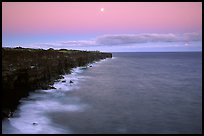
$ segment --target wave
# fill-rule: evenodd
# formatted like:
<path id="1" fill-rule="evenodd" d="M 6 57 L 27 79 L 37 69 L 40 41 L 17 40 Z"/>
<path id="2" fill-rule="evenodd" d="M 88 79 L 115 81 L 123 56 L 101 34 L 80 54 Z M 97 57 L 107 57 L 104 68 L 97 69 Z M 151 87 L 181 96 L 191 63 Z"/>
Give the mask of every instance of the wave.
<path id="1" fill-rule="evenodd" d="M 5 134 L 22 134 L 26 133 L 31 134 L 49 134 L 64 133 L 68 134 L 73 132 L 68 128 L 66 126 L 66 129 L 61 126 L 56 125 L 58 124 L 53 124 L 50 120 L 46 115 L 47 113 L 52 112 L 58 111 L 73 112 L 83 112 L 88 106 L 87 104 L 81 103 L 80 98 L 78 97 L 71 97 L 67 96 L 66 92 L 72 91 L 79 88 L 80 87 L 79 83 L 84 80 L 85 80 L 89 77 L 81 75 L 84 71 L 101 63 L 105 61 L 106 60 L 104 60 L 90 64 L 87 65 L 87 67 L 80 67 L 74 68 L 71 70 L 71 74 L 69 74 L 63 75 L 63 79 L 61 79 L 54 83 L 53 87 L 57 88 L 55 89 L 43 90 L 37 90 L 34 92 L 30 92 L 28 97 L 20 100 L 21 104 L 13 115 L 13 117 L 2 121 L 2 133 Z M 68 98 L 69 99 L 69 103 L 67 103 Z M 74 83 L 70 83 L 71 80 Z"/>

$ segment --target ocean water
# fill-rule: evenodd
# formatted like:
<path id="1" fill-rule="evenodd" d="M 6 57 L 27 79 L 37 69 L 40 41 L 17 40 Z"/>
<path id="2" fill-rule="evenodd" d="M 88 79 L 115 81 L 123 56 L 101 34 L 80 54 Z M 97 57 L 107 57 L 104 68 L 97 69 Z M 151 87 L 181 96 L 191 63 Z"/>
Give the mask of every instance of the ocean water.
<path id="1" fill-rule="evenodd" d="M 30 93 L 29 97 L 21 100 L 21 104 L 18 108 L 13 117 L 2 121 L 2 133 L 38 133 L 64 133 L 69 134 L 84 133 L 89 134 L 96 133 L 100 134 L 107 133 L 134 133 L 138 134 L 161 133 L 171 133 L 176 134 L 183 133 L 187 134 L 196 133 L 202 133 L 202 53 L 195 52 L 171 53 L 113 53 L 113 58 L 104 60 L 91 64 L 92 67 L 80 67 L 72 69 L 72 74 L 68 75 L 64 75 L 64 78 L 54 84 L 57 89 L 45 90 L 40 90 Z M 72 84 L 68 83 L 71 79 L 74 83 Z M 66 82 L 61 81 L 66 80 Z"/>

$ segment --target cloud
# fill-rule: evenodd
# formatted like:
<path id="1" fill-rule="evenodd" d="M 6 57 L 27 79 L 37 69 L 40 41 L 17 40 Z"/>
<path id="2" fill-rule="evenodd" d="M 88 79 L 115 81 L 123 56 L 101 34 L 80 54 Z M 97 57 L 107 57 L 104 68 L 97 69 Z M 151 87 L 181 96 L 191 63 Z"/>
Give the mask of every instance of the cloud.
<path id="1" fill-rule="evenodd" d="M 183 36 L 183 40 L 187 42 L 194 41 L 198 41 L 202 40 L 202 35 L 198 33 L 194 32 L 195 33 L 184 33 Z"/>
<path id="2" fill-rule="evenodd" d="M 83 40 L 81 41 L 67 41 L 61 42 L 59 43 L 63 45 L 76 46 L 89 46 L 96 45 L 96 41 L 92 40 L 88 41 Z"/>
<path id="3" fill-rule="evenodd" d="M 157 34 L 155 33 L 151 34 L 145 33 L 147 34 L 130 34 L 112 35 L 106 35 L 98 37 L 97 36 L 96 42 L 97 44 L 102 45 L 115 45 L 128 44 L 139 43 L 156 42 L 184 42 L 197 41 L 201 40 L 201 35 L 197 33 L 191 33 L 177 34 L 170 34 L 172 33 L 166 34 Z"/>
<path id="4" fill-rule="evenodd" d="M 42 48 L 46 49 L 51 48 L 64 48 L 64 46 L 58 43 L 33 43 L 35 44 L 26 45 L 26 47 L 31 48 Z"/>
<path id="5" fill-rule="evenodd" d="M 95 40 L 89 40 L 69 41 L 62 41 L 54 43 L 38 43 L 30 45 L 28 46 L 32 47 L 49 48 L 77 48 L 81 47 L 85 48 L 92 47 L 111 46 L 126 46 L 130 45 L 130 44 L 135 46 L 140 47 L 139 43 L 143 43 L 160 42 L 164 43 L 179 42 L 188 43 L 194 41 L 200 41 L 202 40 L 201 36 L 202 38 L 201 34 L 194 32 L 194 33 L 174 34 L 171 33 L 167 34 L 148 33 L 140 34 L 127 34 L 109 35 L 105 35 L 96 37 Z M 173 46 L 173 44 L 171 44 L 167 46 Z M 157 46 L 155 44 L 150 47 L 155 46 Z M 162 47 L 166 45 L 160 45 Z"/>
<path id="6" fill-rule="evenodd" d="M 124 34 L 122 35 L 107 35 L 101 36 L 96 39 L 96 43 L 101 44 L 111 44 L 109 45 L 123 44 L 140 43 L 150 42 L 161 41 L 175 41 L 177 40 L 175 35 L 171 34 L 138 34 L 132 35 L 128 34 Z"/>

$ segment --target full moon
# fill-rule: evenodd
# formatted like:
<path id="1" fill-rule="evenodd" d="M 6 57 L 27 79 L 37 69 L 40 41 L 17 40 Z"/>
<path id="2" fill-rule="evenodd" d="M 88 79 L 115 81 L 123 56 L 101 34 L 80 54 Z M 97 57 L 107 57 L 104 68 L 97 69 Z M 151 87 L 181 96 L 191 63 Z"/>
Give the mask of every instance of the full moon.
<path id="1" fill-rule="evenodd" d="M 104 10 L 104 8 L 101 8 L 100 11 L 103 12 Z"/>

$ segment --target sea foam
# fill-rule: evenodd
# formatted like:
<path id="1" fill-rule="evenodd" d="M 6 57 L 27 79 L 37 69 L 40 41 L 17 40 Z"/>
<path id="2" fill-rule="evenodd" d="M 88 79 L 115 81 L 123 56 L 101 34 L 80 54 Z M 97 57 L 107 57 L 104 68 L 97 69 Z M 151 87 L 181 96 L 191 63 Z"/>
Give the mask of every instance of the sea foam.
<path id="1" fill-rule="evenodd" d="M 53 87 L 57 88 L 55 89 L 41 90 L 37 90 L 34 92 L 30 92 L 28 97 L 20 100 L 21 104 L 15 112 L 13 117 L 2 121 L 2 133 L 5 134 L 16 134 L 14 133 L 23 134 L 49 134 L 64 133 L 69 134 L 67 133 L 72 133 L 72 131 L 66 127 L 66 129 L 63 129 L 63 127 L 52 123 L 46 115 L 47 113 L 52 112 L 64 111 L 67 112 L 82 112 L 89 106 L 86 104 L 80 103 L 80 98 L 76 97 L 69 97 L 71 98 L 63 97 L 65 93 L 75 89 L 79 88 L 79 82 L 84 80 L 89 77 L 87 77 L 80 75 L 85 70 L 89 68 L 89 66 L 97 65 L 100 62 L 95 62 L 97 63 L 90 64 L 89 63 L 87 67 L 80 67 L 74 68 L 71 70 L 71 74 L 69 74 L 63 75 L 63 79 L 61 79 L 54 83 Z M 69 99 L 71 103 L 64 103 L 59 101 L 59 99 L 61 100 L 65 99 Z M 70 83 L 71 80 L 74 83 Z M 101 61 L 102 62 L 106 60 Z"/>

